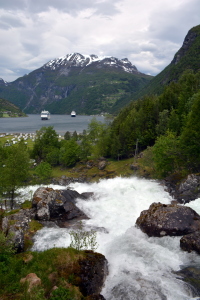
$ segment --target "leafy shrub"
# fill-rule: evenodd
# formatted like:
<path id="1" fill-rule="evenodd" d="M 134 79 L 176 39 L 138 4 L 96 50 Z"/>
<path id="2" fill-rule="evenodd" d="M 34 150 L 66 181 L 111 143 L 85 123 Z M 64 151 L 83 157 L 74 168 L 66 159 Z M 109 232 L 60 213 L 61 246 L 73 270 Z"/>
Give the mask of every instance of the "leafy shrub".
<path id="1" fill-rule="evenodd" d="M 97 249 L 98 245 L 96 241 L 96 231 L 92 230 L 88 231 L 84 231 L 83 228 L 82 223 L 80 223 L 80 228 L 76 231 L 70 231 L 71 242 L 70 247 L 74 248 L 77 250 L 91 250 L 95 251 Z"/>

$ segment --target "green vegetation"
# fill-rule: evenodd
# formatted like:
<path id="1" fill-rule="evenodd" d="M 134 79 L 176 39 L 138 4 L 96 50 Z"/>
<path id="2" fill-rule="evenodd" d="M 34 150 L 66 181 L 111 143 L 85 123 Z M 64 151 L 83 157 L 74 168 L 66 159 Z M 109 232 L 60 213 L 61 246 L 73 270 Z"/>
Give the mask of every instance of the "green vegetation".
<path id="1" fill-rule="evenodd" d="M 155 94 L 161 94 L 164 90 L 166 86 L 173 82 L 177 82 L 183 73 L 187 70 L 192 70 L 196 73 L 199 69 L 200 53 L 199 49 L 200 47 L 200 24 L 190 29 L 184 40 L 184 47 L 181 47 L 179 51 L 175 54 L 174 58 L 170 64 L 161 72 L 151 80 L 149 84 L 139 91 L 134 97 L 134 99 L 140 98 L 146 95 Z"/>
<path id="2" fill-rule="evenodd" d="M 4 99 L 0 98 L 0 117 L 23 117 L 27 116 L 26 114 L 22 112 L 19 108 L 12 103 Z"/>
<path id="3" fill-rule="evenodd" d="M 79 275 L 79 259 L 84 258 L 84 252 L 78 251 L 71 248 L 66 249 L 62 248 L 56 248 L 42 252 L 27 252 L 13 255 L 10 245 L 5 245 L 5 240 L 8 240 L 1 232 L 0 237 L 0 298 L 6 300 L 14 299 L 25 300 L 40 300 L 49 299 L 53 300 L 58 299 L 70 299 L 75 300 L 84 299 L 77 285 L 80 280 Z M 29 286 L 25 283 L 20 283 L 21 279 L 26 277 L 29 273 L 35 273 L 41 280 L 41 284 L 31 289 L 31 291 L 28 290 Z M 53 286 L 58 286 L 57 290 L 53 291 Z"/>
<path id="4" fill-rule="evenodd" d="M 174 172 L 180 172 L 184 174 L 191 172 L 200 172 L 199 133 L 199 119 L 198 115 L 200 99 L 200 72 L 195 73 L 191 71 L 186 71 L 181 77 L 177 83 L 172 82 L 164 91 L 160 96 L 147 96 L 140 100 L 133 102 L 128 106 L 123 109 L 103 135 L 103 147 L 104 155 L 117 159 L 122 158 L 127 158 L 135 155 L 137 151 L 141 152 L 148 148 L 148 152 L 147 157 L 151 157 L 151 161 L 154 171 L 153 176 L 162 178 Z M 100 140 L 97 145 L 102 141 Z"/>
<path id="5" fill-rule="evenodd" d="M 0 179 L 1 183 L 0 194 L 1 198 L 5 197 L 9 199 L 10 203 L 10 208 L 13 209 L 14 205 L 14 199 L 16 195 L 16 191 L 21 187 L 26 185 L 26 182 L 29 177 L 29 161 L 30 161 L 27 147 L 22 140 L 17 144 L 10 147 L 0 147 L 0 156 L 1 160 L 0 167 Z"/>
<path id="6" fill-rule="evenodd" d="M 7 99 L 22 109 L 26 107 L 26 113 L 39 113 L 42 109 L 41 102 L 41 98 L 46 96 L 46 91 L 48 90 L 49 99 L 45 106 L 50 112 L 58 114 L 71 114 L 72 107 L 78 114 L 99 114 L 103 112 L 110 113 L 116 113 L 122 106 L 127 104 L 131 100 L 131 96 L 135 95 L 142 88 L 150 81 L 152 77 L 144 74 L 131 74 L 121 70 L 106 67 L 98 68 L 91 66 L 86 68 L 77 68 L 79 67 L 70 68 L 67 76 L 62 74 L 59 69 L 55 70 L 46 69 L 41 72 L 41 68 L 32 72 L 26 76 L 19 78 L 7 86 L 2 86 L 0 90 L 0 97 L 8 98 Z M 28 108 L 27 104 L 29 101 L 32 97 L 32 104 Z M 19 87 L 19 83 L 23 82 L 23 89 L 21 84 L 19 89 Z M 121 97 L 124 100 L 121 102 Z M 34 93 L 30 92 L 34 90 Z"/>
<path id="7" fill-rule="evenodd" d="M 143 158 L 138 160 L 137 163 L 143 169 L 147 169 L 151 177 L 158 178 L 163 178 L 177 172 L 183 176 L 191 172 L 200 172 L 200 157 L 198 137 L 199 137 L 199 122 L 198 115 L 200 99 L 200 72 L 195 73 L 191 71 L 186 71 L 180 78 L 177 83 L 173 82 L 165 88 L 164 92 L 159 96 L 147 96 L 142 99 L 132 102 L 122 110 L 109 126 L 93 119 L 86 130 L 81 134 L 65 132 L 64 140 L 59 140 L 58 136 L 53 127 L 43 127 L 37 132 L 35 142 L 29 150 L 30 157 L 37 162 L 37 167 L 31 170 L 33 178 L 31 183 L 49 182 L 51 176 L 58 177 L 63 175 L 76 178 L 81 176 L 95 181 L 101 178 L 109 178 L 118 175 L 128 176 L 134 173 L 129 166 L 125 166 L 127 158 L 133 161 L 129 163 L 135 163 L 139 153 L 143 151 Z M 101 157 L 105 157 L 108 163 L 104 170 L 98 170 L 98 162 L 92 162 L 92 167 L 88 167 L 87 162 L 95 160 Z M 9 152 L 2 149 L 2 161 L 4 161 L 4 155 Z M 23 181 L 28 180 L 24 176 Z M 122 166 L 120 170 L 120 163 Z"/>
<path id="8" fill-rule="evenodd" d="M 95 251 L 96 250 L 98 246 L 96 240 L 96 231 L 92 230 L 88 231 L 84 231 L 83 228 L 82 223 L 80 223 L 78 230 L 71 230 L 70 232 L 71 242 L 70 247 L 71 247 L 77 250 L 83 250 L 88 249 L 86 250 L 91 250 Z"/>

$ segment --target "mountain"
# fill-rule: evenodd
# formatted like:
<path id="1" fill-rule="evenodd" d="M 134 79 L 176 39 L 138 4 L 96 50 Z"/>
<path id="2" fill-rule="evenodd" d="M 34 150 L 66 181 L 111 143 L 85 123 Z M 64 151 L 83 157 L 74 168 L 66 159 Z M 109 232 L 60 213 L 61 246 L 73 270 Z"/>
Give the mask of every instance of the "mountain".
<path id="1" fill-rule="evenodd" d="M 130 97 L 136 93 L 150 81 L 152 77 L 139 72 L 135 66 L 127 59 L 118 59 L 114 57 L 99 57 L 95 55 L 84 55 L 77 53 L 73 53 L 50 61 L 38 69 L 10 83 L 0 80 L 0 97 L 4 97 L 22 109 L 25 113 L 40 113 L 42 109 L 46 109 L 55 114 L 69 114 L 73 109 L 79 114 L 98 114 L 104 112 L 111 113 L 115 110 L 119 109 L 130 101 Z"/>
<path id="2" fill-rule="evenodd" d="M 17 107 L 12 103 L 4 99 L 0 98 L 0 117 L 24 117 L 27 115 L 24 113 Z"/>
<path id="3" fill-rule="evenodd" d="M 176 83 L 185 70 L 189 69 L 197 72 L 200 68 L 200 24 L 190 29 L 187 34 L 185 38 L 182 46 L 175 55 L 171 63 L 160 73 L 151 80 L 150 83 L 137 93 L 133 98 L 136 99 L 141 97 L 147 94 L 160 94 L 164 91 L 164 87 L 174 80 Z"/>

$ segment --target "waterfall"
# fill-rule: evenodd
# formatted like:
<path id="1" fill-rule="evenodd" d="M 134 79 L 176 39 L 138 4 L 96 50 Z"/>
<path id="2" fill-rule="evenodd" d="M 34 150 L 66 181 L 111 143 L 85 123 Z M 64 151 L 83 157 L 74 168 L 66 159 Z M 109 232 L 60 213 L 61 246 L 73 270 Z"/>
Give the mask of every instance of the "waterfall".
<path id="1" fill-rule="evenodd" d="M 136 220 L 139 216 L 141 211 L 148 209 L 151 203 L 158 202 L 169 204 L 172 199 L 170 196 L 158 182 L 134 177 L 130 178 L 118 178 L 103 180 L 98 183 L 84 184 L 86 183 L 74 183 L 69 186 L 80 193 L 85 192 L 93 192 L 94 194 L 89 200 L 77 199 L 76 204 L 89 218 L 83 222 L 85 228 L 94 228 L 97 232 L 97 237 L 98 247 L 96 251 L 102 253 L 107 258 L 109 266 L 109 274 L 105 283 L 102 293 L 107 300 L 186 300 L 193 299 L 191 290 L 173 273 L 179 270 L 183 266 L 194 264 L 200 264 L 200 257 L 195 252 L 189 253 L 182 251 L 179 245 L 180 237 L 170 237 L 166 236 L 161 238 L 149 237 L 139 229 L 135 227 Z M 34 244 L 32 250 L 39 251 L 54 247 L 68 247 L 70 243 L 69 229 L 57 228 L 44 228 L 36 234 Z M 197 200 L 192 203 L 198 207 L 198 204 L 194 204 Z"/>

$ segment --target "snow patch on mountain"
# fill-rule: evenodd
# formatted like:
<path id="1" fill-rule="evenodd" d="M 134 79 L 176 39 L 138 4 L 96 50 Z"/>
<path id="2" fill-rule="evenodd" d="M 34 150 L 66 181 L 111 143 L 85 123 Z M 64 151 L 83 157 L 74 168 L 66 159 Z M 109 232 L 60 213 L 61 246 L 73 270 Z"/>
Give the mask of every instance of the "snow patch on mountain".
<path id="1" fill-rule="evenodd" d="M 77 53 L 71 53 L 73 54 L 68 54 L 64 56 L 51 60 L 43 66 L 44 69 L 48 68 L 52 70 L 56 70 L 58 68 L 62 66 L 65 66 L 69 68 L 72 67 L 87 67 L 90 65 L 95 63 L 108 66 L 119 68 L 123 69 L 125 72 L 132 73 L 140 73 L 137 69 L 127 58 L 121 59 L 109 56 L 98 56 L 93 54 L 91 55 L 84 55 Z"/>

